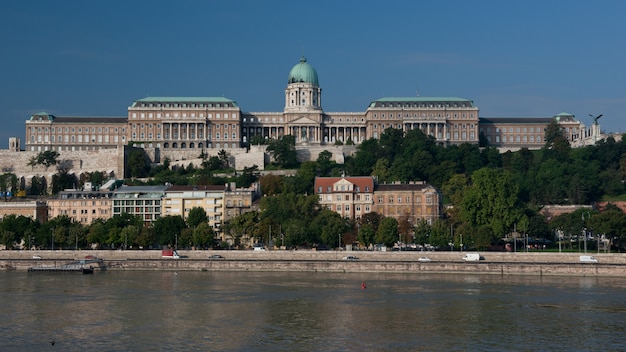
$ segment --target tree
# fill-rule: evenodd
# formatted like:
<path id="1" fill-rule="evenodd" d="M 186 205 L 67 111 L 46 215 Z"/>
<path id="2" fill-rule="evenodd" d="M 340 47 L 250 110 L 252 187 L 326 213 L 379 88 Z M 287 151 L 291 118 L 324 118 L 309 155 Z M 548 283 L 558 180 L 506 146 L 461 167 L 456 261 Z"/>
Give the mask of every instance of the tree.
<path id="1" fill-rule="evenodd" d="M 255 135 L 250 138 L 250 144 L 253 145 L 266 145 L 268 140 L 261 135 Z"/>
<path id="2" fill-rule="evenodd" d="M 316 161 L 318 173 L 318 175 L 323 177 L 328 176 L 328 173 L 331 168 L 332 162 L 331 157 L 332 159 L 332 153 L 326 150 L 325 150 L 320 153 L 319 153 L 318 157 Z"/>
<path id="3" fill-rule="evenodd" d="M 198 224 L 198 225 L 193 232 L 193 242 L 196 247 L 205 248 L 209 248 L 215 246 L 215 234 L 213 229 L 206 221 Z"/>
<path id="4" fill-rule="evenodd" d="M 372 170 L 379 157 L 379 149 L 378 139 L 372 138 L 362 142 L 354 156 L 347 159 L 346 164 L 346 173 L 349 175 L 372 175 Z"/>
<path id="5" fill-rule="evenodd" d="M 87 242 L 95 245 L 96 248 L 105 243 L 107 234 L 107 230 L 104 221 L 99 219 L 92 223 L 89 227 L 87 238 Z"/>
<path id="6" fill-rule="evenodd" d="M 500 236 L 508 232 L 514 223 L 519 217 L 521 210 L 521 206 L 518 202 L 518 188 L 517 184 L 513 183 L 509 172 L 495 169 L 483 168 L 473 173 L 471 177 L 471 184 L 466 190 L 461 203 L 461 207 L 460 211 L 462 219 L 477 228 L 484 225 L 488 225 L 496 236 Z"/>
<path id="7" fill-rule="evenodd" d="M 360 226 L 359 231 L 357 238 L 361 245 L 368 247 L 369 246 L 373 244 L 374 244 L 375 240 L 376 231 L 374 229 L 373 225 L 370 223 L 365 223 Z"/>
<path id="8" fill-rule="evenodd" d="M 398 241 L 398 224 L 397 219 L 390 217 L 383 218 L 377 231 L 375 239 L 377 244 L 379 243 L 389 247 L 393 246 L 394 243 Z"/>
<path id="9" fill-rule="evenodd" d="M 294 168 L 297 164 L 297 157 L 295 147 L 295 136 L 291 135 L 285 135 L 277 139 L 271 139 L 267 147 L 267 152 L 271 154 L 277 165 L 283 168 Z"/>
<path id="10" fill-rule="evenodd" d="M 61 155 L 56 151 L 52 150 L 48 150 L 39 153 L 35 156 L 31 157 L 26 165 L 33 167 L 37 165 L 43 165 L 47 170 L 51 166 L 56 165 L 58 162 L 57 158 Z"/>
<path id="11" fill-rule="evenodd" d="M 63 169 L 56 174 L 52 176 L 52 194 L 56 194 L 66 189 L 76 189 L 78 185 L 78 181 L 77 177 L 73 174 L 69 174 L 67 169 Z"/>
<path id="12" fill-rule="evenodd" d="M 334 248 L 339 245 L 340 239 L 348 229 L 347 223 L 340 215 L 333 211 L 324 208 L 315 218 L 312 223 L 311 226 L 314 232 L 320 234 L 319 239 L 321 243 L 329 247 Z"/>
<path id="13" fill-rule="evenodd" d="M 104 173 L 99 171 L 96 171 L 89 175 L 89 180 L 94 186 L 98 186 L 102 185 L 103 181 L 105 177 Z"/>
<path id="14" fill-rule="evenodd" d="M 15 174 L 11 173 L 5 173 L 1 175 L 0 176 L 0 193 L 1 191 L 5 201 L 9 200 L 8 199 L 8 191 L 10 190 L 15 194 L 17 190 L 17 177 Z"/>
<path id="15" fill-rule="evenodd" d="M 415 227 L 415 242 L 422 245 L 431 244 L 431 228 L 427 221 L 424 219 L 419 219 Z"/>
<path id="16" fill-rule="evenodd" d="M 137 226 L 133 225 L 129 225 L 129 226 L 124 227 L 120 233 L 120 238 L 122 241 L 123 239 L 124 249 L 127 249 L 129 245 L 131 248 L 134 247 L 139 236 L 141 231 L 141 228 Z"/>
<path id="17" fill-rule="evenodd" d="M 134 148 L 129 152 L 127 164 L 130 172 L 130 176 L 133 177 L 141 178 L 145 177 L 149 174 L 150 166 L 148 159 L 143 149 L 139 148 Z"/>
<path id="18" fill-rule="evenodd" d="M 271 196 L 282 193 L 284 185 L 283 178 L 282 176 L 272 174 L 268 174 L 260 177 L 259 181 L 261 189 L 262 194 L 266 196 Z"/>
<path id="19" fill-rule="evenodd" d="M 225 229 L 234 239 L 235 245 L 241 242 L 242 238 L 248 239 L 259 238 L 259 231 L 258 226 L 260 214 L 256 211 L 250 211 L 239 215 L 235 217 L 225 224 Z"/>
<path id="20" fill-rule="evenodd" d="M 203 161 L 202 166 L 210 170 L 218 170 L 222 168 L 222 163 L 218 156 L 210 156 L 207 161 Z"/>
<path id="21" fill-rule="evenodd" d="M 250 187 L 253 183 L 257 181 L 259 172 L 258 167 L 257 165 L 254 165 L 250 167 L 244 167 L 243 171 L 241 172 L 239 177 L 237 179 L 237 185 L 238 185 L 245 188 Z"/>
<path id="22" fill-rule="evenodd" d="M 178 237 L 186 227 L 185 221 L 183 220 L 182 216 L 176 216 L 169 215 L 158 218 L 153 224 L 153 228 L 154 234 L 159 245 L 165 245 L 176 246 Z"/>
<path id="23" fill-rule="evenodd" d="M 229 153 L 228 153 L 223 149 L 221 149 L 218 153 L 218 157 L 222 166 L 222 167 L 227 168 L 229 167 Z"/>
<path id="24" fill-rule="evenodd" d="M 398 231 L 400 235 L 400 239 L 404 244 L 408 243 L 413 242 L 414 229 L 412 225 L 408 216 L 402 216 L 398 221 Z"/>
<path id="25" fill-rule="evenodd" d="M 189 213 L 187 217 L 187 223 L 190 228 L 195 228 L 202 223 L 208 222 L 207 221 L 207 216 L 205 210 L 201 207 L 193 207 L 189 212 Z"/>
<path id="26" fill-rule="evenodd" d="M 386 158 L 382 158 L 378 160 L 377 159 L 376 163 L 373 168 L 372 173 L 371 175 L 377 177 L 378 181 L 382 183 L 387 182 L 390 178 L 389 166 L 389 162 Z"/>

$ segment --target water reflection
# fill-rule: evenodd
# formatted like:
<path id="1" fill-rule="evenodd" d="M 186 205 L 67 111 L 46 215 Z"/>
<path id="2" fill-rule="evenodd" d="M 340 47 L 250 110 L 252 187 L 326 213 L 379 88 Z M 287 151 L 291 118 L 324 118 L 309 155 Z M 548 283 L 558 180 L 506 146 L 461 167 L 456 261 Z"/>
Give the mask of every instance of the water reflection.
<path id="1" fill-rule="evenodd" d="M 209 272 L 108 272 L 91 275 L 55 275 L 0 272 L 0 298 L 5 305 L 6 318 L 0 321 L 1 351 L 39 351 L 50 348 L 50 340 L 56 340 L 55 349 L 66 351 L 161 351 L 209 350 L 216 351 L 314 351 L 347 350 L 407 351 L 492 350 L 620 350 L 626 347 L 620 338 L 626 318 L 626 279 L 609 278 L 467 275 L 297 273 Z M 367 289 L 360 288 L 363 281 L 367 281 Z"/>

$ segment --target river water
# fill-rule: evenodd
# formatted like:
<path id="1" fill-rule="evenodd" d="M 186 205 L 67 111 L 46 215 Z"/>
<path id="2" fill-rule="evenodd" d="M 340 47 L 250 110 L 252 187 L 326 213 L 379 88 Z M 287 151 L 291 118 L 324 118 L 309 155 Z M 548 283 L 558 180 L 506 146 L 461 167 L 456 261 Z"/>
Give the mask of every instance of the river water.
<path id="1" fill-rule="evenodd" d="M 614 278 L 514 276 L 438 274 L 398 274 L 223 272 L 187 272 L 97 272 L 93 275 L 5 272 L 0 273 L 0 300 L 2 307 L 0 326 L 0 351 L 328 351 L 626 351 L 626 279 Z"/>

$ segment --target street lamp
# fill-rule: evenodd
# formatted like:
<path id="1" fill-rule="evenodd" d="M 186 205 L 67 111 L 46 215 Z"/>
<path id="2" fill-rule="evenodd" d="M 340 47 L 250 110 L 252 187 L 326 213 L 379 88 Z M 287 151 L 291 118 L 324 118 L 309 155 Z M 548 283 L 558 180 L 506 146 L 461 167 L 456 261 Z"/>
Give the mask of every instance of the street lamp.
<path id="1" fill-rule="evenodd" d="M 174 249 L 177 250 L 177 233 L 175 233 L 175 244 Z"/>
<path id="2" fill-rule="evenodd" d="M 51 236 L 51 249 L 53 252 L 54 248 L 54 227 L 52 227 Z"/>
<path id="3" fill-rule="evenodd" d="M 338 247 L 340 251 L 341 248 L 341 234 L 338 234 Z"/>
<path id="4" fill-rule="evenodd" d="M 582 211 L 582 217 L 583 225 L 582 230 L 584 245 L 584 253 L 587 253 L 587 232 L 585 218 L 585 212 L 587 215 L 587 220 L 589 217 L 589 212 Z"/>

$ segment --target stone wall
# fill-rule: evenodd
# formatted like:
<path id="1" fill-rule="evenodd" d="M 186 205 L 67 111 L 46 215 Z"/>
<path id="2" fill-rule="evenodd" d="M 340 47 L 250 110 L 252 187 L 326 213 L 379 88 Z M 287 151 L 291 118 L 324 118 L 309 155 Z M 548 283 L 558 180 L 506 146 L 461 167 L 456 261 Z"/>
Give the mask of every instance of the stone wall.
<path id="1" fill-rule="evenodd" d="M 70 173 L 74 173 L 77 177 L 82 173 L 100 171 L 118 177 L 122 177 L 124 171 L 123 152 L 117 149 L 103 149 L 94 151 L 65 151 L 59 152 L 60 155 L 57 161 L 61 161 L 70 166 Z M 47 169 L 44 166 L 38 165 L 34 167 L 28 166 L 30 159 L 37 156 L 40 153 L 36 151 L 12 151 L 6 150 L 0 150 L 0 172 L 5 173 L 9 172 L 18 176 L 19 179 L 23 177 L 27 186 L 33 176 L 42 176 L 47 179 L 49 187 L 51 184 L 51 178 L 57 171 L 55 165 Z"/>
<path id="2" fill-rule="evenodd" d="M 314 272 L 318 271 L 335 272 L 405 272 L 522 275 L 606 276 L 623 277 L 626 273 L 626 255 L 614 253 L 593 254 L 600 263 L 579 263 L 579 253 L 548 253 L 544 252 L 524 253 L 485 252 L 481 254 L 486 260 L 476 263 L 467 263 L 462 260 L 464 252 L 376 252 L 354 251 L 297 251 L 275 250 L 258 252 L 250 250 L 234 251 L 193 251 L 179 250 L 182 259 L 161 258 L 161 250 L 139 251 L 62 251 L 40 250 L 42 251 L 0 251 L 0 268 L 7 270 L 26 270 L 30 267 L 40 265 L 60 265 L 92 255 L 103 259 L 103 265 L 95 269 L 106 270 L 162 270 L 241 271 L 301 271 Z M 360 259 L 353 261 L 341 260 L 345 255 L 355 255 Z M 225 259 L 211 260 L 209 255 L 220 254 Z M 429 257 L 433 262 L 425 263 L 417 261 L 421 257 Z M 43 259 L 33 259 L 32 255 L 38 255 Z"/>

